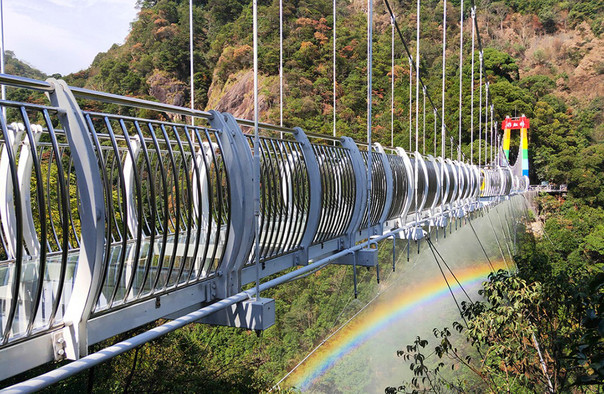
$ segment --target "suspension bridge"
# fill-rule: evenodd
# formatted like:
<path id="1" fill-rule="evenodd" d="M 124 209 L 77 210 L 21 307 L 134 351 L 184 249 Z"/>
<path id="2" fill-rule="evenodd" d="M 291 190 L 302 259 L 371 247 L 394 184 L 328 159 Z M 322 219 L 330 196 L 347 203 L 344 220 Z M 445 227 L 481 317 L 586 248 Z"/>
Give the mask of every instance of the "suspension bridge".
<path id="1" fill-rule="evenodd" d="M 459 139 L 455 150 L 453 134 L 444 123 L 444 72 L 441 110 L 437 108 L 418 71 L 420 58 L 419 1 L 416 53 L 413 58 L 388 2 L 393 42 L 397 31 L 409 60 L 410 88 L 415 81 L 415 98 L 409 97 L 409 149 L 372 142 L 372 23 L 368 23 L 367 142 L 344 137 L 332 136 L 258 121 L 257 38 L 254 44 L 255 86 L 255 119 L 238 119 L 228 113 L 197 110 L 75 87 L 55 78 L 42 81 L 0 74 L 0 84 L 46 95 L 46 102 L 2 100 L 0 175 L 6 180 L 0 189 L 0 381 L 54 360 L 75 360 L 58 369 L 8 388 L 12 391 L 33 391 L 47 386 L 190 323 L 199 322 L 263 331 L 275 322 L 275 300 L 260 297 L 263 291 L 333 264 L 350 265 L 354 272 L 360 267 L 374 268 L 379 281 L 380 269 L 376 245 L 383 240 L 411 243 L 434 237 L 496 205 L 528 190 L 528 118 L 504 119 L 500 138 L 487 82 L 483 80 L 483 52 L 477 28 L 475 5 L 471 8 L 472 40 L 471 108 L 462 108 L 462 76 L 460 72 Z M 420 91 L 434 113 L 435 155 L 420 153 Z M 163 317 L 168 323 L 90 355 L 89 346 Z M 471 111 L 471 149 L 476 125 L 480 159 L 464 158 L 461 149 L 462 113 Z M 509 166 L 510 134 L 515 128 L 521 131 L 518 158 L 514 166 Z M 436 157 L 436 122 L 440 117 L 441 155 Z M 479 76 L 474 76 L 474 42 L 478 42 Z M 108 112 L 88 110 L 108 103 L 120 109 Z M 480 91 L 479 108 L 474 108 L 474 90 Z M 373 2 L 368 2 L 368 21 L 373 21 Z M 445 65 L 446 27 L 443 31 L 443 71 Z"/>

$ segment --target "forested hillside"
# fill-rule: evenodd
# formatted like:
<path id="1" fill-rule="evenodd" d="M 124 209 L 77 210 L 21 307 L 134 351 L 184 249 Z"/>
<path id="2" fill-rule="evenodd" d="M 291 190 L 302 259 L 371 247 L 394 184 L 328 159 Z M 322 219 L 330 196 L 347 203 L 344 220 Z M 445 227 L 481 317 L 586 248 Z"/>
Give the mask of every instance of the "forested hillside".
<path id="1" fill-rule="evenodd" d="M 534 298 L 516 305 L 518 316 L 538 317 L 523 325 L 507 326 L 509 321 L 497 323 L 509 333 L 532 332 L 538 337 L 557 391 L 598 389 L 604 378 L 604 322 L 602 318 L 604 241 L 604 1 L 477 0 L 486 70 L 499 121 L 507 115 L 526 114 L 531 120 L 529 151 L 532 183 L 546 181 L 569 184 L 568 197 L 560 199 L 544 196 L 537 199 L 536 233 L 527 233 L 523 248 L 516 257 L 519 270 L 517 278 L 496 277 L 492 283 L 506 297 L 519 289 Z M 360 281 L 361 300 L 351 300 L 351 271 L 335 266 L 270 293 L 277 301 L 277 325 L 260 336 L 239 330 L 192 325 L 68 381 L 55 390 L 92 388 L 101 391 L 197 391 L 200 387 L 213 392 L 255 392 L 271 386 L 337 325 L 354 312 L 377 285 L 371 273 Z M 185 106 L 190 102 L 188 0 L 139 0 L 140 12 L 125 43 L 98 55 L 89 69 L 63 77 L 72 85 Z M 199 109 L 219 109 L 247 119 L 252 116 L 252 3 L 245 0 L 194 1 L 195 69 L 195 106 Z M 311 132 L 332 133 L 332 17 L 330 0 L 285 0 L 284 69 L 285 74 L 284 123 L 290 126 L 299 126 Z M 337 31 L 337 134 L 364 139 L 366 120 L 366 3 L 362 0 L 338 0 Z M 279 123 L 278 63 L 279 59 L 278 1 L 259 1 L 260 26 L 261 120 Z M 383 4 L 376 1 L 374 57 L 374 140 L 390 145 L 390 21 Z M 491 390 L 530 390 L 545 383 L 539 369 L 523 368 L 535 361 L 536 351 L 513 336 L 506 338 L 491 336 L 478 342 L 489 348 L 500 346 L 523 350 L 515 354 L 522 360 L 487 359 L 484 372 L 495 376 Z M 442 2 L 433 0 L 422 2 L 421 73 L 433 98 L 440 97 L 441 75 Z M 470 50 L 467 44 L 463 67 L 459 69 L 459 0 L 449 1 L 448 28 L 446 122 L 454 130 L 458 117 L 459 72 L 470 74 Z M 395 53 L 395 145 L 407 148 L 409 82 L 407 58 L 399 41 Z M 393 1 L 403 33 L 413 50 L 415 35 L 415 3 Z M 9 57 L 8 73 L 38 78 L 44 77 Z M 477 330 L 493 324 L 482 311 L 467 312 Z M 463 152 L 469 157 L 470 119 L 466 110 L 463 120 Z M 464 106 L 470 107 L 469 85 L 464 87 Z M 433 130 L 432 111 L 427 110 L 427 131 Z M 429 154 L 433 148 L 431 132 L 425 138 Z M 469 22 L 465 28 L 465 40 L 470 38 Z"/>
<path id="2" fill-rule="evenodd" d="M 576 191 L 602 201 L 601 190 L 602 180 L 597 173 L 602 164 L 603 118 L 604 76 L 603 1 L 564 2 L 535 1 L 478 1 L 478 16 L 485 53 L 485 65 L 498 121 L 509 115 L 526 114 L 531 120 L 531 180 L 572 184 Z M 94 89 L 152 99 L 176 105 L 189 105 L 188 1 L 170 0 L 141 0 L 139 14 L 125 43 L 97 56 L 89 69 L 66 77 L 70 83 Z M 230 111 L 237 117 L 252 118 L 252 52 L 251 5 L 239 0 L 194 2 L 195 70 L 196 108 Z M 332 133 L 332 27 L 331 2 L 323 0 L 286 1 L 284 13 L 284 123 L 314 132 Z M 362 138 L 365 132 L 366 24 L 363 1 L 339 1 L 337 52 L 337 130 L 339 134 Z M 279 56 L 278 1 L 262 1 L 260 7 L 259 54 L 261 74 L 260 108 L 262 120 L 277 123 L 279 118 L 278 60 Z M 379 1 L 376 5 L 374 56 L 374 139 L 389 145 L 390 125 L 390 23 L 384 5 Z M 422 4 L 422 75 L 435 99 L 439 96 L 441 72 L 442 2 L 425 0 Z M 458 119 L 457 101 L 458 93 L 459 3 L 455 1 L 448 13 L 447 112 L 446 122 L 453 131 Z M 408 146 L 408 63 L 401 44 L 397 39 L 395 77 L 395 144 Z M 404 34 L 413 52 L 415 5 L 403 2 L 393 4 Z M 463 111 L 463 152 L 469 157 L 469 111 Z M 470 75 L 470 45 L 465 45 L 463 73 Z M 434 129 L 432 111 L 427 109 L 427 131 Z M 464 107 L 471 104 L 468 83 L 464 88 Z M 426 138 L 426 146 L 433 147 L 433 139 L 430 131 Z M 465 40 L 469 44 L 470 26 L 466 23 Z"/>

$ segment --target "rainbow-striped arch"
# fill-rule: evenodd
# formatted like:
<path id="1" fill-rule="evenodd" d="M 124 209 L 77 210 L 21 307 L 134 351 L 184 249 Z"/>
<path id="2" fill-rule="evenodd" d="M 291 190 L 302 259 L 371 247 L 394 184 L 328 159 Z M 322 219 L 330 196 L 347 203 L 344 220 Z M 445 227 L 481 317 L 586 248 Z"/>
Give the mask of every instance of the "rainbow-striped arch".
<path id="1" fill-rule="evenodd" d="M 521 134 L 520 139 L 519 152 L 517 160 L 513 167 L 514 175 L 529 177 L 528 145 L 528 131 L 530 124 L 529 120 L 524 114 L 520 117 L 514 118 L 507 117 L 502 124 L 502 129 L 504 130 L 503 143 L 503 148 L 506 159 L 509 163 L 509 155 L 511 134 L 511 130 L 519 129 Z"/>

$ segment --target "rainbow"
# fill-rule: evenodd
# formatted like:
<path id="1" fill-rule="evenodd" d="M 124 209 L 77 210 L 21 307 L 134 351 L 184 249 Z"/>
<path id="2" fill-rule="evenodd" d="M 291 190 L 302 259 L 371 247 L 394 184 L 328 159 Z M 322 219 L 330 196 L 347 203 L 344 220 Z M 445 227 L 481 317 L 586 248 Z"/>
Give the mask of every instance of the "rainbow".
<path id="1" fill-rule="evenodd" d="M 289 386 L 305 391 L 322 376 L 334 366 L 336 362 L 389 326 L 409 315 L 418 308 L 426 306 L 450 295 L 446 283 L 440 275 L 408 287 L 394 298 L 378 305 L 365 314 L 354 319 L 344 330 L 337 334 L 320 348 L 288 378 L 287 382 Z M 474 267 L 456 270 L 455 274 L 463 287 L 469 287 L 477 285 L 484 281 L 491 271 L 490 265 L 481 264 Z M 454 291 L 459 290 L 459 285 L 449 276 L 449 282 Z M 493 263 L 495 269 L 505 269 L 504 261 Z"/>

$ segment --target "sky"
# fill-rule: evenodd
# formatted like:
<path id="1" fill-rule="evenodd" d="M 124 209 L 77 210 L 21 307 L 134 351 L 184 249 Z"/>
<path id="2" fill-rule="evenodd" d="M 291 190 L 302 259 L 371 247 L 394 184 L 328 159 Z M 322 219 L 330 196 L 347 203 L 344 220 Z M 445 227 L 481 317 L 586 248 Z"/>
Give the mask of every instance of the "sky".
<path id="1" fill-rule="evenodd" d="M 135 18 L 137 11 L 135 7 L 136 0 L 2 0 L 4 9 L 4 26 L 5 48 L 14 52 L 16 57 L 49 75 L 56 73 L 64 75 L 87 68 L 99 52 L 105 52 L 115 43 L 122 45 L 129 31 L 130 24 Z"/>

